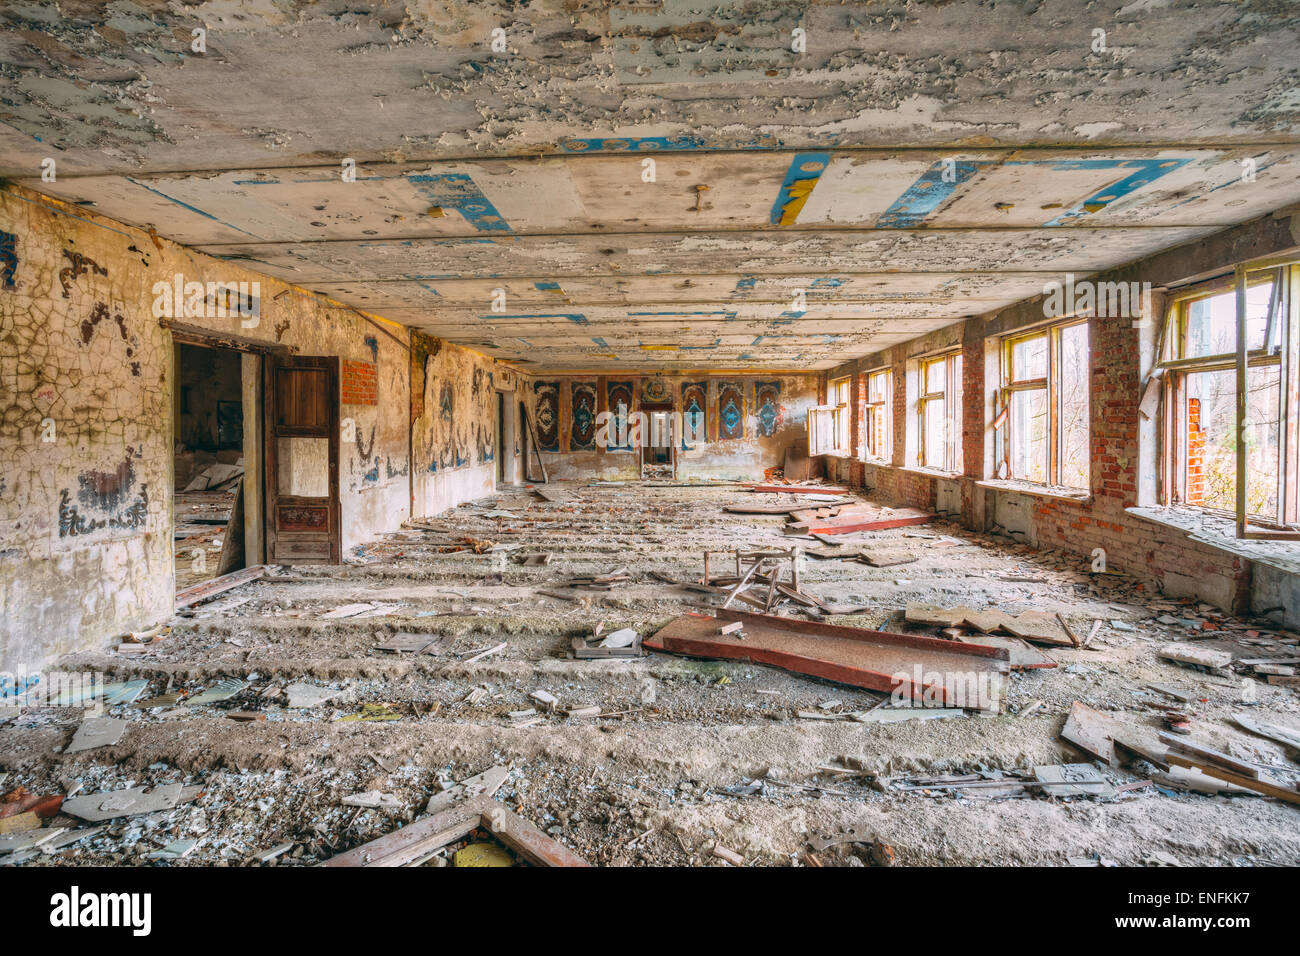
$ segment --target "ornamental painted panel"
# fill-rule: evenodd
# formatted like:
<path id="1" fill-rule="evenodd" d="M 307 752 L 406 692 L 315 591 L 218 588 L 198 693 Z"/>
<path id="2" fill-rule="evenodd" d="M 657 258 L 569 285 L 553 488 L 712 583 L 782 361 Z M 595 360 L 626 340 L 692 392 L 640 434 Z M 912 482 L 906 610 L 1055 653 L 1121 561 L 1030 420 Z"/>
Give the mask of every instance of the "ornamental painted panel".
<path id="1" fill-rule="evenodd" d="M 757 382 L 755 386 L 755 402 L 757 427 L 760 437 L 772 437 L 784 419 L 784 408 L 779 404 L 780 382 Z"/>
<path id="2" fill-rule="evenodd" d="M 571 398 L 572 420 L 570 436 L 570 451 L 586 450 L 592 450 L 596 448 L 595 434 L 596 430 L 597 400 L 596 385 L 590 382 L 571 382 Z"/>
<path id="3" fill-rule="evenodd" d="M 643 380 L 642 396 L 644 403 L 655 404 L 662 404 L 671 402 L 671 393 L 669 385 L 663 378 L 656 377 Z"/>
<path id="4" fill-rule="evenodd" d="M 686 450 L 696 445 L 707 441 L 707 383 L 682 383 L 682 449 Z"/>
<path id="5" fill-rule="evenodd" d="M 633 406 L 633 382 L 608 382 L 607 387 L 607 408 L 612 415 L 608 423 L 609 435 L 608 450 L 632 451 L 629 421 Z M 623 444 L 619 444 L 619 435 L 624 438 Z"/>
<path id="6" fill-rule="evenodd" d="M 559 401 L 559 382 L 534 382 L 536 423 L 538 447 L 543 451 L 560 452 L 559 441 L 560 418 Z"/>
<path id="7" fill-rule="evenodd" d="M 744 439 L 745 435 L 745 410 L 744 389 L 740 383 L 730 382 L 720 382 L 718 388 L 718 440 Z"/>

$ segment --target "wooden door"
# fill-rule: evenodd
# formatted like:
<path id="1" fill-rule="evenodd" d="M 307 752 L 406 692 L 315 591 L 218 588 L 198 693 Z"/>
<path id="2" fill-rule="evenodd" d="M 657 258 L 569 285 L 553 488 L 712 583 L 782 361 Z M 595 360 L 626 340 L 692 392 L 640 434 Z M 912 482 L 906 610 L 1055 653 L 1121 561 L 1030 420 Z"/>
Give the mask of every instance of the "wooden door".
<path id="1" fill-rule="evenodd" d="M 267 563 L 290 564 L 337 564 L 341 562 L 341 533 L 339 481 L 339 361 L 337 357 L 292 357 L 271 358 L 266 391 L 266 442 Z"/>

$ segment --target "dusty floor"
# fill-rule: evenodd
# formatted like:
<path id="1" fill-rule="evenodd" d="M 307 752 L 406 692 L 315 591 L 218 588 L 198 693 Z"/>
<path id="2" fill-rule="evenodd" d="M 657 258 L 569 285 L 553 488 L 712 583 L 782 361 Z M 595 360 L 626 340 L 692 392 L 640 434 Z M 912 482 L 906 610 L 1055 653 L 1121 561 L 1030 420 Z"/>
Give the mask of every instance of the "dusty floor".
<path id="1" fill-rule="evenodd" d="M 1081 700 L 1154 737 L 1161 720 L 1143 701 L 1168 701 L 1143 685 L 1153 681 L 1196 692 L 1193 738 L 1254 762 L 1296 769 L 1278 745 L 1236 729 L 1229 716 L 1242 710 L 1240 682 L 1166 664 L 1154 653 L 1160 644 L 1219 627 L 1199 644 L 1253 657 L 1294 654 L 1294 636 L 1257 624 L 1262 636 L 1246 637 L 1247 623 L 1149 594 L 1120 575 L 1090 575 L 1084 558 L 1041 553 L 942 522 L 870 534 L 921 556 L 917 563 L 880 569 L 849 562 L 808 560 L 803 588 L 824 598 L 870 604 L 880 611 L 828 621 L 933 634 L 939 629 L 904 624 L 900 611 L 909 601 L 1054 611 L 1108 622 L 1088 649 L 1046 648 L 1059 667 L 1012 676 L 1006 714 L 874 725 L 796 717 L 830 700 L 861 711 L 881 696 L 743 663 L 692 661 L 656 654 L 638 660 L 576 661 L 563 657 L 572 637 L 628 625 L 647 636 L 675 615 L 715 599 L 655 580 L 652 570 L 686 583 L 702 576 L 702 550 L 789 543 L 781 517 L 725 514 L 721 505 L 758 497 L 738 487 L 572 486 L 573 503 L 548 503 L 521 489 L 453 512 L 354 552 L 345 568 L 297 568 L 242 587 L 175 621 L 171 634 L 143 655 L 84 654 L 62 661 L 64 670 L 106 670 L 109 679 L 150 678 L 141 700 L 174 691 L 196 692 L 225 677 L 251 681 L 242 694 L 214 706 L 115 707 L 131 724 L 123 740 L 108 748 L 62 756 L 81 713 L 63 708 L 29 712 L 0 724 L 0 793 L 20 785 L 35 793 L 87 792 L 174 781 L 197 786 L 198 797 L 174 810 L 121 820 L 78 844 L 28 858 L 27 865 L 140 863 L 173 839 L 199 839 L 181 865 L 247 865 L 251 855 L 288 841 L 296 845 L 276 865 L 305 865 L 380 835 L 415 817 L 441 782 L 459 780 L 501 763 L 513 771 L 497 797 L 596 864 L 725 864 L 711 853 L 716 842 L 745 856 L 747 866 L 796 863 L 817 834 L 864 827 L 894 847 L 900 864 L 1065 864 L 1068 857 L 1101 857 L 1132 866 L 1170 857 L 1184 864 L 1300 864 L 1300 808 L 1255 796 L 1209 796 L 1145 787 L 1109 799 L 990 795 L 995 791 L 889 792 L 887 782 L 949 774 L 1005 771 L 1088 759 L 1059 737 L 1070 704 Z M 540 596 L 571 575 L 608 573 L 623 566 L 634 579 L 580 603 Z M 568 704 L 601 706 L 601 717 L 546 716 L 533 726 L 515 727 L 507 712 L 528 709 L 540 689 Z M 1255 718 L 1300 728 L 1300 701 L 1293 690 L 1259 684 Z M 374 646 L 401 631 L 451 635 L 455 640 L 437 656 L 391 653 Z M 281 688 L 300 679 L 338 689 L 340 695 L 313 709 L 287 709 Z M 397 794 L 399 811 L 344 807 L 341 797 L 369 789 Z M 461 536 L 521 546 L 503 554 L 440 551 Z M 377 602 L 381 615 L 322 620 L 333 607 Z M 1151 767 L 1105 771 L 1115 784 L 1144 780 Z M 878 777 L 818 771 L 846 760 Z M 223 711 L 264 710 L 265 721 L 236 722 Z M 547 566 L 521 567 L 522 555 L 551 552 Z M 847 863 L 851 848 L 824 851 L 826 864 Z M 503 641 L 507 648 L 471 663 L 462 661 Z M 476 705 L 464 699 L 478 686 L 490 693 Z M 1039 699 L 1045 703 L 1025 718 L 1016 713 Z M 485 517 L 496 508 L 518 517 Z"/>

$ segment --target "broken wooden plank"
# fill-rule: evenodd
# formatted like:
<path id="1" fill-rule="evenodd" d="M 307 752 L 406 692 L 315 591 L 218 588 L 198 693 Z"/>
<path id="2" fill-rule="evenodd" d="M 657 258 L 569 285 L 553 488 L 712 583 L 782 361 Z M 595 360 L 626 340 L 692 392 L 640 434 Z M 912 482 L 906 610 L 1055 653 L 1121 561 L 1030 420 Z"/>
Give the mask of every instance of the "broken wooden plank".
<path id="1" fill-rule="evenodd" d="M 862 549 L 858 555 L 858 560 L 873 567 L 884 568 L 914 563 L 919 560 L 918 556 L 906 553 L 890 552 L 880 550 Z"/>
<path id="2" fill-rule="evenodd" d="M 745 483 L 751 492 L 766 493 L 811 494 L 842 495 L 849 493 L 849 489 L 844 487 L 830 486 L 753 484 Z"/>
<path id="3" fill-rule="evenodd" d="M 1256 779 L 1260 778 L 1260 770 L 1251 764 L 1183 737 L 1161 731 L 1158 738 L 1171 750 L 1200 759 L 1213 762 L 1241 776 Z"/>
<path id="4" fill-rule="evenodd" d="M 1062 738 L 1109 765 L 1114 766 L 1116 762 L 1113 737 L 1114 723 L 1110 717 L 1076 700 L 1072 706 L 1062 733 Z"/>
<path id="5" fill-rule="evenodd" d="M 479 795 L 462 803 L 423 817 L 400 829 L 322 862 L 321 867 L 394 867 L 410 865 L 428 858 L 431 853 L 482 826 L 508 847 L 536 866 L 588 866 L 587 861 L 550 838 L 529 822 L 485 795 Z"/>
<path id="6" fill-rule="evenodd" d="M 754 503 L 756 504 L 737 504 L 724 506 L 722 510 L 727 513 L 742 514 L 776 515 L 791 514 L 792 505 L 766 504 Z"/>
<path id="7" fill-rule="evenodd" d="M 175 606 L 177 610 L 186 608 L 266 575 L 269 569 L 267 565 L 254 565 L 189 587 L 177 592 Z"/>
<path id="8" fill-rule="evenodd" d="M 1054 668 L 1058 663 L 1041 651 L 1019 638 L 991 635 L 962 636 L 958 640 L 963 643 L 1005 648 L 1010 653 L 1010 666 L 1012 670 L 1028 670 Z"/>
<path id="9" fill-rule="evenodd" d="M 1172 765 L 1193 769 L 1197 769 L 1206 774 L 1247 789 L 1295 804 L 1300 805 L 1300 790 L 1286 787 L 1267 781 L 1252 778 L 1235 773 L 1204 758 L 1191 756 L 1176 752 L 1170 752 L 1167 759 Z"/>
<path id="10" fill-rule="evenodd" d="M 1233 720 L 1244 729 L 1248 731 L 1293 749 L 1300 750 L 1300 731 L 1292 730 L 1283 726 L 1256 721 L 1248 715 L 1243 713 L 1233 714 Z"/>
<path id="11" fill-rule="evenodd" d="M 1233 659 L 1231 653 L 1184 643 L 1172 643 L 1161 647 L 1158 652 L 1159 657 L 1179 664 L 1190 664 L 1211 669 L 1220 670 L 1229 668 Z"/>

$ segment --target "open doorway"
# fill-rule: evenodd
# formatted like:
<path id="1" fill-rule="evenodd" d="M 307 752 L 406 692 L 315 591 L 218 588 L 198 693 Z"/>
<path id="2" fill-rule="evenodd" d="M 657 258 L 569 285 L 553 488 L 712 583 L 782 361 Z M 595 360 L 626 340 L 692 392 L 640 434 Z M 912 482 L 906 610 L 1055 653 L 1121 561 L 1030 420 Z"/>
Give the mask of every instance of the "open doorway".
<path id="1" fill-rule="evenodd" d="M 243 355 L 235 349 L 176 343 L 174 463 L 174 548 L 177 591 L 247 566 L 248 561 L 245 538 L 245 424 Z"/>
<path id="2" fill-rule="evenodd" d="M 675 440 L 679 439 L 674 426 L 672 404 L 668 403 L 659 405 L 642 404 L 641 410 L 645 415 L 645 426 L 649 435 L 642 436 L 642 479 L 671 479 L 675 477 Z"/>

